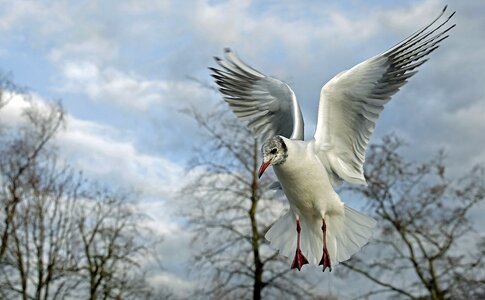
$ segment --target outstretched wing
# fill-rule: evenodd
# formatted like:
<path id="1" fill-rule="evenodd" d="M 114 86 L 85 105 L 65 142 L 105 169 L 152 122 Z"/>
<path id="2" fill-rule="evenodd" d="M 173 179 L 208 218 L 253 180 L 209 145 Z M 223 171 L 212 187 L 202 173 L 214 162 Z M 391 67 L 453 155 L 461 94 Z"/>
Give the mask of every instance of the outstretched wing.
<path id="1" fill-rule="evenodd" d="M 277 79 L 267 76 L 245 64 L 238 58 L 234 52 L 227 48 L 224 51 L 225 59 L 215 57 L 216 61 L 223 69 L 210 68 L 221 93 L 224 95 L 224 99 L 229 105 L 237 117 L 248 121 L 248 126 L 253 129 L 255 135 L 260 142 L 264 142 L 269 138 L 275 135 L 280 135 L 289 138 L 303 140 L 303 118 L 295 94 L 288 85 Z"/>
<path id="2" fill-rule="evenodd" d="M 340 178 L 351 183 L 358 183 L 365 184 L 363 169 L 366 147 L 375 127 L 376 122 L 384 106 L 406 81 L 417 72 L 417 68 L 428 60 L 427 56 L 438 47 L 440 42 L 448 37 L 447 32 L 456 25 L 445 26 L 454 14 L 453 13 L 443 21 L 439 22 L 445 11 L 446 6 L 440 15 L 431 23 L 402 41 L 387 51 L 371 58 L 337 75 L 322 87 L 320 98 L 318 120 L 315 135 L 316 151 L 323 162 Z"/>

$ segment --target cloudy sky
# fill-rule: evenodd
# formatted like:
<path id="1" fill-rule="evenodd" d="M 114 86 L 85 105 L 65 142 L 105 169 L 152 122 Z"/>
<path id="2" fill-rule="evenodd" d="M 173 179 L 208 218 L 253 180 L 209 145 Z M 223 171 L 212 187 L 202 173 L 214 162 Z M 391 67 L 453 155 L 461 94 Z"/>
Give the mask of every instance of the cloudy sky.
<path id="1" fill-rule="evenodd" d="M 67 129 L 57 137 L 66 159 L 83 169 L 87 175 L 107 183 L 135 188 L 143 195 L 142 204 L 155 220 L 152 225 L 166 235 L 162 258 L 166 268 L 156 279 L 189 289 L 192 284 L 186 273 L 187 243 L 189 237 L 173 214 L 173 194 L 183 183 L 183 170 L 193 147 L 202 141 L 194 122 L 180 113 L 181 109 L 192 105 L 204 111 L 221 102 L 220 97 L 187 77 L 210 83 L 208 66 L 214 66 L 212 56 L 221 54 L 224 47 L 234 48 L 243 60 L 267 74 L 283 79 L 292 86 L 300 102 L 306 122 L 306 137 L 312 137 L 316 120 L 319 92 L 322 85 L 337 73 L 385 50 L 435 17 L 446 4 L 457 13 L 454 19 L 457 24 L 451 35 L 386 108 L 377 126 L 373 141 L 390 132 L 397 133 L 409 142 L 406 155 L 411 159 L 418 160 L 433 154 L 439 149 L 445 149 L 452 172 L 458 174 L 485 160 L 485 84 L 485 17 L 485 3 L 481 1 L 356 1 L 292 1 L 288 0 L 254 1 L 203 0 L 199 1 L 113 1 L 0 1 L 0 70 L 12 73 L 15 83 L 29 88 L 39 102 L 61 99 L 69 115 Z M 4 120 L 14 120 L 25 103 L 18 97 L 1 112 Z"/>

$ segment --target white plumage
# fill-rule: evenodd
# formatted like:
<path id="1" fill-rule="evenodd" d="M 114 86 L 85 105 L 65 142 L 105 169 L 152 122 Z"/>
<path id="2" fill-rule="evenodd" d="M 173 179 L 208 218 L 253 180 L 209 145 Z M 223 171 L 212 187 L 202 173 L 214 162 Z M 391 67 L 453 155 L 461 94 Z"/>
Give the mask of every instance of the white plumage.
<path id="1" fill-rule="evenodd" d="M 446 6 L 439 16 L 431 23 L 388 50 L 365 61 L 346 71 L 340 73 L 322 87 L 316 129 L 313 140 L 303 142 L 303 118 L 295 94 L 288 85 L 277 79 L 267 76 L 243 63 L 230 49 L 225 49 L 225 59 L 215 58 L 222 69 L 210 68 L 224 98 L 238 117 L 248 121 L 248 126 L 253 129 L 256 137 L 263 143 L 263 160 L 260 176 L 271 163 L 290 205 L 290 211 L 280 218 L 265 236 L 281 254 L 289 256 L 297 249 L 292 267 L 300 269 L 307 259 L 312 263 L 319 263 L 330 268 L 340 262 L 346 260 L 368 242 L 375 224 L 374 220 L 344 205 L 333 188 L 343 180 L 355 184 L 366 184 L 363 169 L 366 148 L 380 114 L 393 94 L 397 92 L 427 59 L 428 55 L 438 48 L 440 42 L 448 37 L 447 32 L 456 25 L 445 26 L 454 14 L 438 23 L 445 11 Z M 301 224 L 301 232 L 294 232 Z M 330 261 L 325 261 L 325 254 L 329 257 Z M 301 237 L 300 245 L 296 242 Z"/>

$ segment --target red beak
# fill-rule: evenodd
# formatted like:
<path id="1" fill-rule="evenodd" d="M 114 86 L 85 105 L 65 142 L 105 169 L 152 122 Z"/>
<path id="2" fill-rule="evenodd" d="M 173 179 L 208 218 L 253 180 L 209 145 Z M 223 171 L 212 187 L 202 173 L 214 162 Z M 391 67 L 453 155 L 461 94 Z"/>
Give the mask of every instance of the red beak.
<path id="1" fill-rule="evenodd" d="M 269 166 L 271 162 L 271 160 L 267 161 L 269 162 L 264 162 L 264 160 L 260 167 L 259 172 L 258 178 L 260 178 L 264 172 Z"/>

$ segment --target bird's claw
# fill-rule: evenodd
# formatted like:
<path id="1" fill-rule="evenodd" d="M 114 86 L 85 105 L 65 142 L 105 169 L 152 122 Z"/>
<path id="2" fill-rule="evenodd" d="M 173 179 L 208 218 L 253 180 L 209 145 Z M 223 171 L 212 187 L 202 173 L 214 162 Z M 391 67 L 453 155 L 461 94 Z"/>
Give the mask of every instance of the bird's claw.
<path id="1" fill-rule="evenodd" d="M 303 265 L 308 264 L 308 261 L 301 251 L 301 249 L 297 249 L 295 255 L 291 268 L 291 269 L 295 269 L 296 267 L 300 272 Z"/>
<path id="2" fill-rule="evenodd" d="M 326 248 L 324 248 L 322 258 L 319 264 L 319 265 L 323 265 L 323 272 L 325 271 L 328 266 L 330 273 L 332 270 L 330 258 L 328 254 L 328 252 Z"/>

